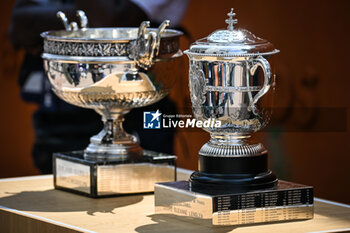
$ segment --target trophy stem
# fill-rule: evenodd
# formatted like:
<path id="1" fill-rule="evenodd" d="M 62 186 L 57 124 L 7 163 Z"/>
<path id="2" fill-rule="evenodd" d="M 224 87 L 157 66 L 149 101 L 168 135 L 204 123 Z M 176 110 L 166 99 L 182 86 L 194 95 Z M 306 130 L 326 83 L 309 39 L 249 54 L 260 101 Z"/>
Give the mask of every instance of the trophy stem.
<path id="1" fill-rule="evenodd" d="M 210 141 L 212 144 L 223 145 L 230 145 L 234 146 L 241 145 L 245 145 L 249 144 L 248 141 L 248 139 L 252 137 L 251 136 L 250 134 L 240 134 L 236 133 L 228 134 L 212 133 L 210 134 L 211 138 Z"/>
<path id="2" fill-rule="evenodd" d="M 92 137 L 91 137 L 89 146 L 86 148 L 84 157 L 89 160 L 99 160 L 118 161 L 122 161 L 127 160 L 133 158 L 137 158 L 141 157 L 143 153 L 142 149 L 139 145 L 136 137 L 127 133 L 123 127 L 124 115 L 130 111 L 125 109 L 120 111 L 116 110 L 114 111 L 105 109 L 96 111 L 102 116 L 102 120 L 104 123 L 104 127 L 102 131 L 98 134 Z"/>

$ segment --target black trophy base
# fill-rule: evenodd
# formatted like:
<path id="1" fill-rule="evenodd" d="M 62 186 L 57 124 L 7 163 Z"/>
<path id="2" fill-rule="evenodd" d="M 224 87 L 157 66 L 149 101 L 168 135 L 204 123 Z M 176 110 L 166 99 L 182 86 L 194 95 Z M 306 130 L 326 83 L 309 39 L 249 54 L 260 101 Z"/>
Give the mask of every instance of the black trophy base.
<path id="1" fill-rule="evenodd" d="M 276 176 L 270 171 L 264 173 L 254 174 L 234 174 L 230 175 L 216 174 L 209 174 L 196 171 L 190 177 L 190 185 L 192 190 L 198 192 L 209 194 L 221 194 L 239 192 L 246 192 L 255 190 L 276 188 L 278 181 Z"/>
<path id="2" fill-rule="evenodd" d="M 268 168 L 267 152 L 254 156 L 217 157 L 199 155 L 199 171 L 194 172 L 190 177 L 190 185 L 192 190 L 198 192 L 210 194 L 221 194 L 237 192 L 246 192 L 256 190 L 273 188 L 277 187 L 278 179 Z"/>
<path id="3" fill-rule="evenodd" d="M 145 150 L 142 157 L 137 157 L 122 161 L 93 161 L 84 159 L 84 151 L 65 152 L 53 154 L 53 163 L 54 185 L 55 188 L 95 198 L 99 197 L 141 193 L 148 193 L 154 191 L 154 183 L 159 182 L 176 181 L 176 156 Z"/>
<path id="4" fill-rule="evenodd" d="M 280 180 L 275 188 L 264 189 L 252 191 L 216 194 L 211 194 L 192 191 L 189 181 L 183 181 L 160 183 L 155 184 L 155 210 L 156 214 L 169 214 L 178 216 L 186 221 L 191 221 L 200 223 L 207 222 L 212 225 L 239 225 L 259 223 L 312 219 L 314 214 L 313 197 L 313 187 Z"/>

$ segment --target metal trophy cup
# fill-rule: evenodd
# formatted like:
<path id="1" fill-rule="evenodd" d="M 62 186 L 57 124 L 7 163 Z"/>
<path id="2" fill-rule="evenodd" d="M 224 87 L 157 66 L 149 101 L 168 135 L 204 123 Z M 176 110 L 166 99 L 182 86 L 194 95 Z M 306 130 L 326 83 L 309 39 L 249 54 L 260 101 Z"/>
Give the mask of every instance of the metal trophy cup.
<path id="1" fill-rule="evenodd" d="M 62 20 L 65 26 L 65 30 L 43 32 L 41 35 L 44 39 L 44 51 L 42 55 L 45 69 L 53 90 L 60 98 L 69 103 L 80 107 L 93 109 L 102 116 L 104 127 L 99 134 L 91 137 L 89 146 L 82 152 L 55 153 L 54 158 L 54 169 L 55 187 L 96 197 L 97 196 L 130 193 L 148 192 L 153 191 L 154 182 L 175 180 L 175 156 L 161 154 L 142 150 L 139 145 L 136 137 L 125 132 L 123 128 L 124 115 L 134 108 L 145 106 L 156 102 L 166 96 L 174 81 L 174 75 L 168 75 L 176 69 L 174 60 L 182 55 L 179 45 L 179 37 L 183 34 L 179 31 L 166 29 L 169 24 L 169 20 L 164 21 L 158 28 L 149 28 L 150 22 L 142 22 L 139 28 L 87 28 L 88 21 L 83 11 L 77 11 L 77 15 L 80 19 L 80 29 L 76 22 L 69 23 L 64 13 L 58 11 L 57 16 Z"/>
<path id="2" fill-rule="evenodd" d="M 254 143 L 250 141 L 251 135 L 264 127 L 269 119 L 268 111 L 261 106 L 261 99 L 271 88 L 273 81 L 270 64 L 267 60 L 270 56 L 279 52 L 271 43 L 254 35 L 245 29 L 237 29 L 235 15 L 232 8 L 226 21 L 228 27 L 224 30 L 217 30 L 205 38 L 195 41 L 186 52 L 190 60 L 189 83 L 193 113 L 195 118 L 202 121 L 213 119 L 221 122 L 221 127 L 203 127 L 210 135 L 210 141 L 203 145 L 199 152 L 199 171 L 192 173 L 189 181 L 182 181 L 156 184 L 155 197 L 156 213 L 169 213 L 203 219 L 211 219 L 214 225 L 235 225 L 262 222 L 280 221 L 296 219 L 308 219 L 313 217 L 313 191 L 312 187 L 277 180 L 276 176 L 268 169 L 267 150 L 261 143 Z"/>

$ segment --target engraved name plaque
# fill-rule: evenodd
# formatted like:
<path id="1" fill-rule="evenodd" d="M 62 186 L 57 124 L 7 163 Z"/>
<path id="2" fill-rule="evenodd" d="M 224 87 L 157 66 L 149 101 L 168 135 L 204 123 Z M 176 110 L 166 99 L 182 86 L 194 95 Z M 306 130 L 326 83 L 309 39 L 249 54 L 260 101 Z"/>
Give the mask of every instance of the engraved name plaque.
<path id="1" fill-rule="evenodd" d="M 142 193 L 153 192 L 155 183 L 158 182 L 176 181 L 176 156 L 144 150 L 143 158 L 126 162 L 106 161 L 91 161 L 84 159 L 84 152 L 82 151 L 59 153 L 54 153 L 53 160 L 54 182 L 55 188 L 85 195 L 92 197 L 97 197 L 115 195 L 120 195 L 134 193 Z"/>
<path id="2" fill-rule="evenodd" d="M 213 225 L 239 225 L 257 223 L 309 219 L 313 218 L 313 187 L 302 185 L 284 181 L 279 181 L 277 188 L 240 193 L 236 193 L 220 195 L 214 195 L 192 192 L 188 181 L 175 182 L 159 183 L 155 185 L 155 209 L 157 214 L 170 214 L 189 217 L 196 219 L 207 219 L 211 220 Z"/>

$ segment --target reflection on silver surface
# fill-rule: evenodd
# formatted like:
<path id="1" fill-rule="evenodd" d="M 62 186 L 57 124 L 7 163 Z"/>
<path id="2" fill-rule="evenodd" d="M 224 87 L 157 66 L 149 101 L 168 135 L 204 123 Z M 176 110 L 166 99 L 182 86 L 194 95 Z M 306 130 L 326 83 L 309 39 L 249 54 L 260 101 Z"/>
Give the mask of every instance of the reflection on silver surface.
<path id="1" fill-rule="evenodd" d="M 44 66 L 51 84 L 54 92 L 61 98 L 67 102 L 81 107 L 94 109 L 119 108 L 128 108 L 139 107 L 151 104 L 163 98 L 167 93 L 169 87 L 164 87 L 161 83 L 157 83 L 157 80 L 151 80 L 147 74 L 139 71 L 136 78 L 132 77 L 132 81 L 128 79 L 126 72 L 135 67 L 131 64 L 87 64 L 83 63 L 77 64 L 64 63 L 56 61 L 46 60 Z"/>
<path id="2" fill-rule="evenodd" d="M 91 175 L 90 170 L 90 166 L 82 164 L 79 164 L 69 161 L 58 158 L 56 158 L 55 161 L 56 170 L 55 177 L 56 183 L 55 185 L 71 189 L 85 193 L 90 193 L 91 184 L 90 175 Z"/>
<path id="3" fill-rule="evenodd" d="M 122 194 L 133 193 L 154 192 L 154 183 L 160 182 L 175 181 L 175 171 L 174 166 L 163 164 L 142 163 L 138 164 L 123 164 L 111 166 L 97 166 L 97 191 L 98 195 L 103 195 Z"/>
<path id="4" fill-rule="evenodd" d="M 76 152 L 72 154 L 66 153 L 55 153 L 53 158 L 54 168 L 54 180 L 55 188 L 62 189 L 85 194 L 92 197 L 96 197 L 110 195 L 117 195 L 137 193 L 154 192 L 154 183 L 161 182 L 176 181 L 176 166 L 175 164 L 176 156 L 145 150 L 144 155 L 148 160 L 128 162 L 130 163 L 106 162 L 89 161 L 82 160 L 83 152 Z"/>

